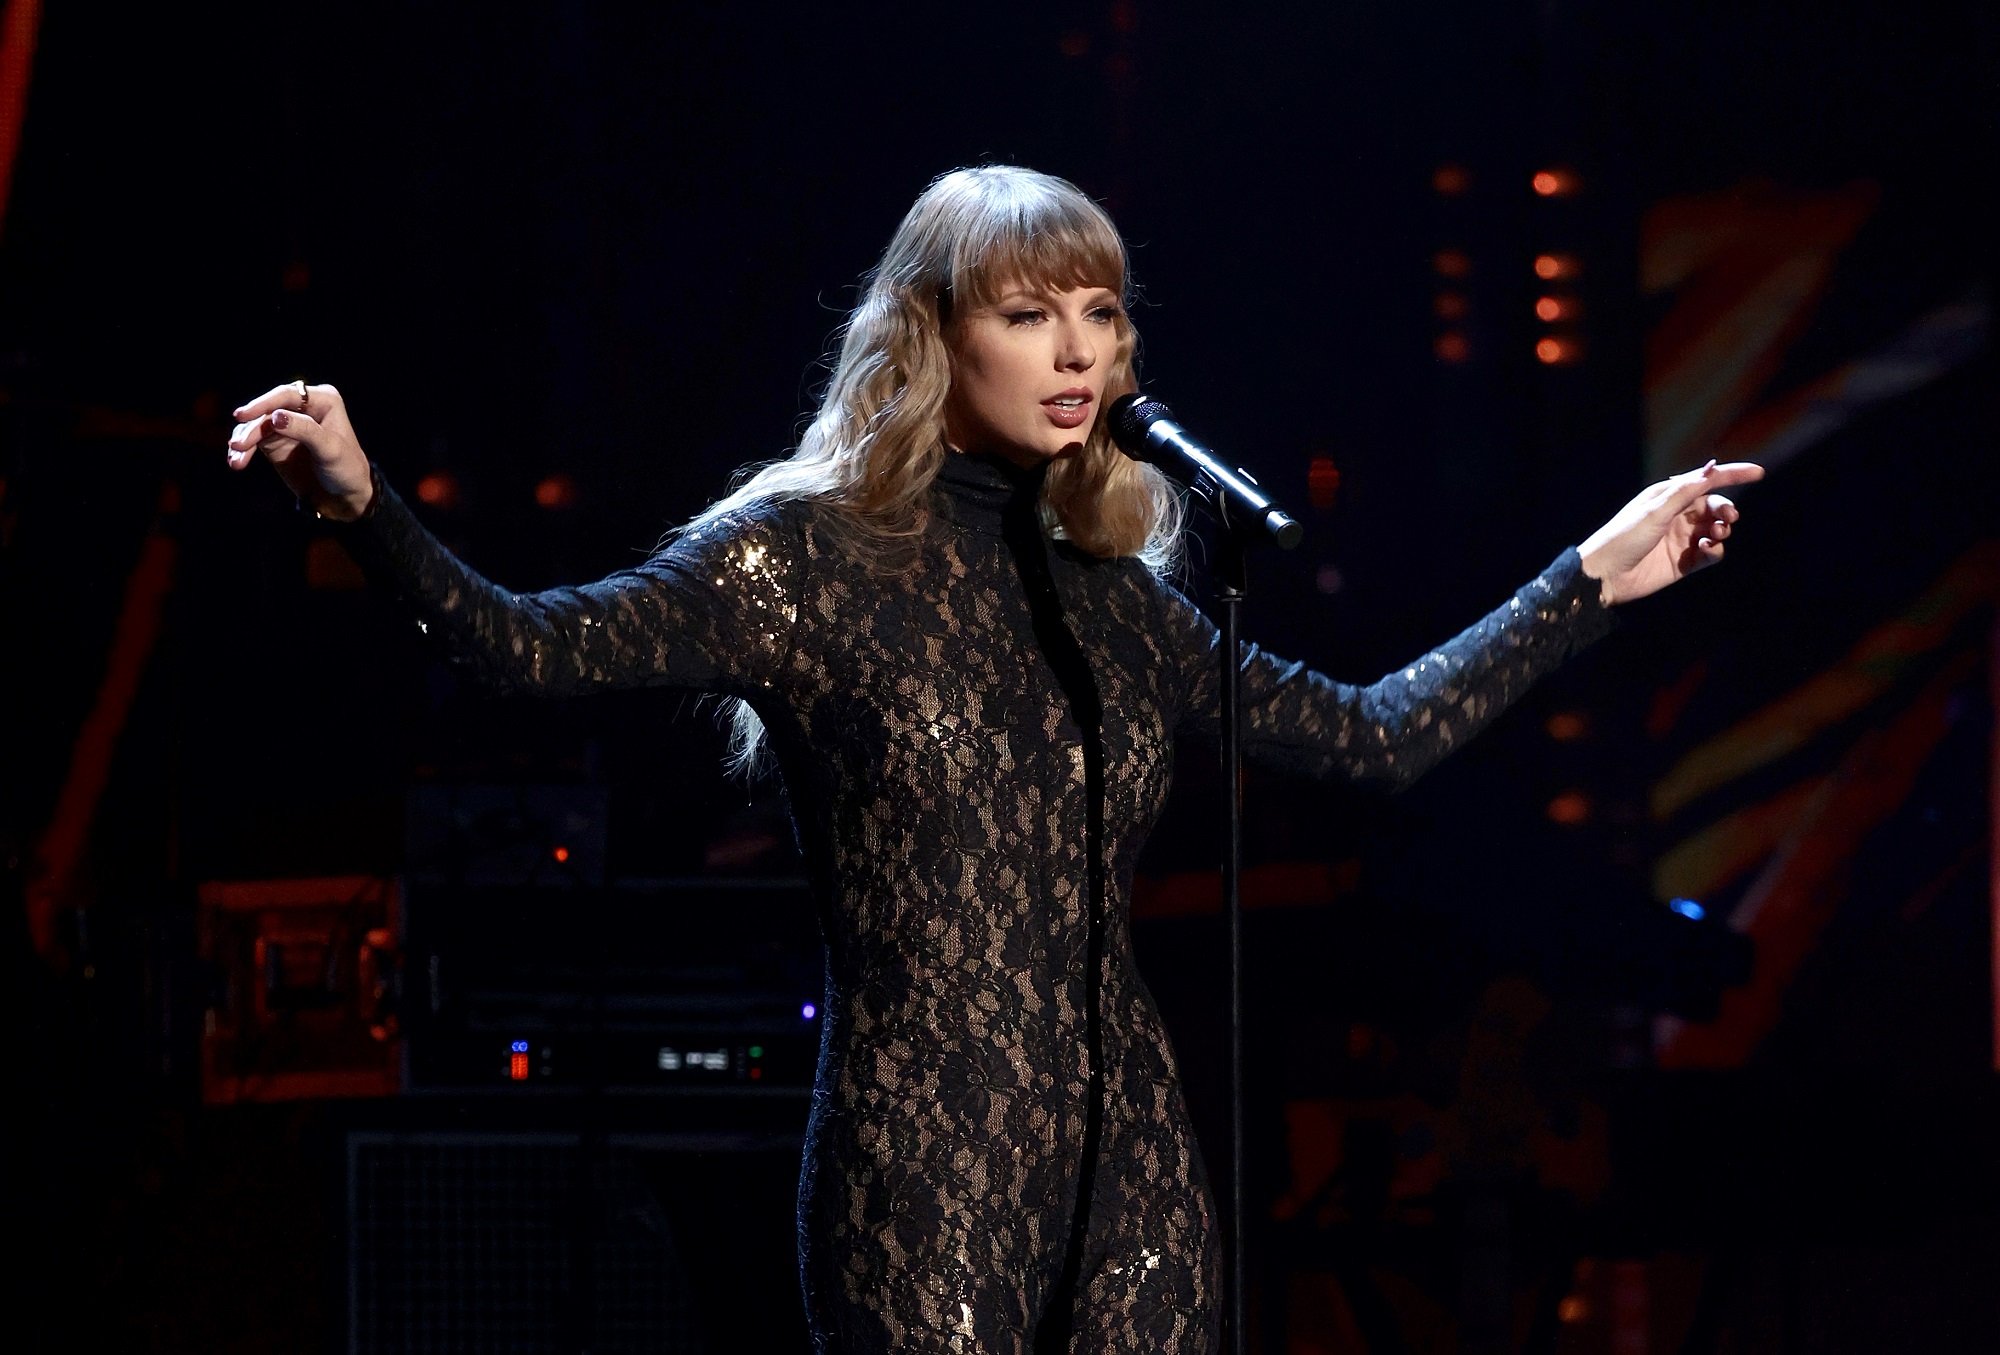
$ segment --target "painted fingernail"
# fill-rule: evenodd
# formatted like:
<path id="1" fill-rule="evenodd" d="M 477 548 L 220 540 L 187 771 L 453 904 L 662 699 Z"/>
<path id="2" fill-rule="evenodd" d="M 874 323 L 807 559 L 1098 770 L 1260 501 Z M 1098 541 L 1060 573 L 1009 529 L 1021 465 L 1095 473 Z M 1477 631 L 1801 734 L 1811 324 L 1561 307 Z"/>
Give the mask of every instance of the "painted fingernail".
<path id="1" fill-rule="evenodd" d="M 277 429 L 282 430 L 286 428 L 290 421 L 290 412 L 283 409 L 279 409 L 272 412 L 271 417 L 272 426 Z"/>

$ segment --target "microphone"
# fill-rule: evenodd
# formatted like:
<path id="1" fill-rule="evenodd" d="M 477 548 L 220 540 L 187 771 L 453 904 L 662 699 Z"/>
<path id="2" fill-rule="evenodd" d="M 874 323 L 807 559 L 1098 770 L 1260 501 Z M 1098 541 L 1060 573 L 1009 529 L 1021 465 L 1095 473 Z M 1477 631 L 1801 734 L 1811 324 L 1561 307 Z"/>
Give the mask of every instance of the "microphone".
<path id="1" fill-rule="evenodd" d="M 1164 403 L 1133 392 L 1115 399 L 1106 411 L 1113 440 L 1128 456 L 1159 467 L 1208 502 L 1226 528 L 1243 536 L 1270 541 L 1282 549 L 1291 549 L 1303 538 L 1302 526 L 1274 503 L 1247 471 L 1229 466 L 1185 431 Z"/>

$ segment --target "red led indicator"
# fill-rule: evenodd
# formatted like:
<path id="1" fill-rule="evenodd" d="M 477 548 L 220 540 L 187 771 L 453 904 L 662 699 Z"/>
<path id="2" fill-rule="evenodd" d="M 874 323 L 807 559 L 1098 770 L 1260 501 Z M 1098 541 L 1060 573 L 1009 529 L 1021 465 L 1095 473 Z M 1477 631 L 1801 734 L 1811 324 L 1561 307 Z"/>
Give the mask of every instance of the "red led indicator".
<path id="1" fill-rule="evenodd" d="M 510 1079 L 516 1081 L 524 1081 L 529 1079 L 529 1055 L 525 1053 L 514 1053 L 510 1055 L 509 1072 Z"/>
<path id="2" fill-rule="evenodd" d="M 553 857 L 559 863 L 566 863 L 570 858 L 570 854 L 569 849 L 565 846 L 558 845 L 553 850 Z"/>

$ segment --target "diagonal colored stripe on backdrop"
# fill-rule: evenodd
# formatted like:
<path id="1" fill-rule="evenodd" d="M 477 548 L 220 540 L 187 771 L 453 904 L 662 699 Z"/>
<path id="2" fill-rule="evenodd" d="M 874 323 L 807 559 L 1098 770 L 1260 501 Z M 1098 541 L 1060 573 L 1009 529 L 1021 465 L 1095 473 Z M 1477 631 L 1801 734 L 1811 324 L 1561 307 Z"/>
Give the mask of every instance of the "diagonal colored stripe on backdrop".
<path id="1" fill-rule="evenodd" d="M 1869 632 L 1840 660 L 1799 687 L 1685 754 L 1655 785 L 1650 801 L 1654 819 L 1665 820 L 1699 797 L 1800 749 L 1828 728 L 1860 711 L 1902 680 L 1916 662 L 1942 645 L 1971 612 L 2000 598 L 2000 542 L 1986 540 L 1967 551 L 1903 613 Z"/>
<path id="2" fill-rule="evenodd" d="M 1783 464 L 1852 421 L 1864 409 L 1923 386 L 1966 363 L 1985 348 L 1990 330 L 1990 309 L 1981 297 L 1971 296 L 1927 313 L 1888 346 L 1764 405 L 1726 431 L 1709 453 L 1723 460 L 1757 460 L 1769 468 Z"/>
<path id="3" fill-rule="evenodd" d="M 1830 777 L 1811 777 L 1762 802 L 1744 807 L 1688 836 L 1658 858 L 1653 872 L 1653 894 L 1662 901 L 1678 898 L 1708 899 L 1760 866 L 1789 829 L 1803 817 L 1817 795 L 1827 792 Z"/>
<path id="4" fill-rule="evenodd" d="M 1982 645 L 1958 652 L 1927 685 L 1914 703 L 1885 728 L 1862 739 L 1793 829 L 1731 916 L 1730 924 L 1755 942 L 1755 963 L 1749 983 L 1724 994 L 1716 1021 L 1698 1024 L 1669 1024 L 1655 1050 L 1660 1068 L 1741 1067 L 1781 1018 L 1784 993 L 1847 893 L 1843 877 L 1872 830 L 1906 800 L 1925 762 L 1950 727 L 1948 708 L 1952 695 L 1983 661 Z"/>
<path id="5" fill-rule="evenodd" d="M 6 6 L 4 20 L 0 20 L 0 238 L 4 238 L 4 229 L 14 167 L 25 121 L 30 79 L 42 6 L 39 0 L 14 0 Z"/>
<path id="6" fill-rule="evenodd" d="M 1656 477 L 1707 458 L 1708 449 L 1758 396 L 1812 316 L 1841 253 L 1873 211 L 1880 193 L 1873 184 L 1859 183 L 1834 192 L 1784 192 L 1767 188 L 1669 200 L 1650 210 L 1642 227 L 1642 280 L 1650 290 L 1678 289 L 1680 297 L 1647 340 L 1644 361 L 1648 467 Z"/>

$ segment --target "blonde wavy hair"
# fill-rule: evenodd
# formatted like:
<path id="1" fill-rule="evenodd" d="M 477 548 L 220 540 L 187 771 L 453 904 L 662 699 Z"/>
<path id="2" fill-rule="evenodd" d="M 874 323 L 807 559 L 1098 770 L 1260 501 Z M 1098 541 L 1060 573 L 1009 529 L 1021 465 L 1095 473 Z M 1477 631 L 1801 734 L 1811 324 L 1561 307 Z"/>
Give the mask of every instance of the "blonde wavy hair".
<path id="1" fill-rule="evenodd" d="M 915 201 L 865 282 L 861 299 L 839 332 L 838 353 L 817 411 L 792 456 L 754 469 L 745 481 L 689 524 L 691 529 L 752 505 L 809 498 L 835 509 L 824 520 L 852 551 L 878 571 L 899 572 L 915 563 L 917 544 L 926 530 L 928 492 L 946 456 L 945 409 L 951 383 L 954 319 L 997 301 L 1010 286 L 1109 288 L 1121 298 L 1116 349 L 1103 391 L 1105 403 L 1136 388 L 1137 336 L 1125 312 L 1132 296 L 1124 241 L 1102 207 L 1065 179 L 1014 166 L 995 165 L 955 170 L 936 178 Z M 1183 510 L 1179 493 L 1156 468 L 1126 458 L 1113 444 L 1105 418 L 1097 418 L 1080 454 L 1052 462 L 1044 480 L 1041 510 L 1052 530 L 1089 555 L 1138 558 L 1158 572 L 1172 567 L 1181 537 Z M 731 770 L 753 771 L 763 742 L 763 726 L 747 705 L 731 701 L 723 715 L 732 725 Z"/>

